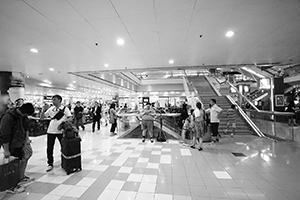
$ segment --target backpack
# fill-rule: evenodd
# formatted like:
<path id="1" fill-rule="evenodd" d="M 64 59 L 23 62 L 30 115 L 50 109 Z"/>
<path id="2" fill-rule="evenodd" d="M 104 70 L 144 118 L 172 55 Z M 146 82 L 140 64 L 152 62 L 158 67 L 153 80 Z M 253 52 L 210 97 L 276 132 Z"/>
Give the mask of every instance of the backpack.
<path id="1" fill-rule="evenodd" d="M 165 142 L 166 140 L 166 136 L 162 130 L 161 129 L 158 133 L 157 140 L 159 142 Z"/>

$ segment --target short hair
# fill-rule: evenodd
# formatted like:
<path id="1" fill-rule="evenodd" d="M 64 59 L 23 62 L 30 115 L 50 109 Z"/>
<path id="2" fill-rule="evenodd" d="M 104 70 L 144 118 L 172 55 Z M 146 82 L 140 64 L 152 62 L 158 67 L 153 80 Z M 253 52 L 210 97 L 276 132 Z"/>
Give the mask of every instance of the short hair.
<path id="1" fill-rule="evenodd" d="M 232 104 L 231 107 L 233 109 L 235 109 L 236 105 Z"/>
<path id="2" fill-rule="evenodd" d="M 82 102 L 78 101 L 77 100 L 76 104 L 80 103 L 79 104 Z"/>
<path id="3" fill-rule="evenodd" d="M 146 105 L 151 105 L 151 103 L 149 102 L 147 102 Z"/>
<path id="4" fill-rule="evenodd" d="M 33 104 L 31 103 L 26 103 L 24 104 L 18 109 L 24 114 L 32 115 L 33 114 L 35 110 Z"/>
<path id="5" fill-rule="evenodd" d="M 190 112 L 190 114 L 193 114 L 194 110 L 195 109 L 191 109 Z"/>
<path id="6" fill-rule="evenodd" d="M 198 109 L 202 109 L 202 105 L 201 102 L 197 102 L 196 105 L 196 106 Z"/>
<path id="7" fill-rule="evenodd" d="M 216 99 L 212 99 L 210 100 L 216 104 Z"/>
<path id="8" fill-rule="evenodd" d="M 62 97 L 59 95 L 57 94 L 53 96 L 52 99 L 56 98 L 60 100 L 61 101 L 62 101 Z"/>

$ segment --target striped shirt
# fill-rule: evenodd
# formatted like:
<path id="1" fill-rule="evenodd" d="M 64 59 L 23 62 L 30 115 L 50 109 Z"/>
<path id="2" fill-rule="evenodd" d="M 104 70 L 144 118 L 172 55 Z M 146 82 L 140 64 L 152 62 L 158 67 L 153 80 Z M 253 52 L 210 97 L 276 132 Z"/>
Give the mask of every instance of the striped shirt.
<path id="1" fill-rule="evenodd" d="M 227 110 L 227 117 L 229 122 L 235 123 L 236 121 L 237 110 L 235 109 L 230 108 L 230 109 Z"/>

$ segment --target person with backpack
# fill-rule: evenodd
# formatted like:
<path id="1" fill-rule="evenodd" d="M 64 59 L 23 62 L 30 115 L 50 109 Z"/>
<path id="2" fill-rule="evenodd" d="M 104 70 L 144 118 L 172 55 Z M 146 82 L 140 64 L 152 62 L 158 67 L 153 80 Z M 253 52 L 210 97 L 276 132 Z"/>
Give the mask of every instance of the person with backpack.
<path id="1" fill-rule="evenodd" d="M 50 172 L 53 168 L 54 159 L 53 156 L 53 151 L 55 143 L 55 139 L 57 138 L 61 145 L 61 141 L 63 137 L 62 130 L 58 130 L 59 125 L 63 122 L 72 119 L 72 115 L 68 107 L 62 105 L 62 97 L 59 95 L 53 95 L 52 100 L 53 106 L 52 106 L 45 112 L 44 108 L 41 115 L 41 120 L 45 117 L 50 117 L 51 119 L 47 131 L 47 161 L 48 165 L 46 169 L 46 172 Z"/>
<path id="2" fill-rule="evenodd" d="M 34 106 L 30 103 L 26 103 L 18 107 L 7 110 L 5 114 L 2 117 L 0 123 L 0 140 L 4 150 L 4 158 L 8 158 L 11 156 L 17 157 L 20 161 L 20 181 L 18 184 L 7 190 L 8 193 L 20 193 L 25 191 L 24 186 L 35 180 L 34 179 L 25 175 L 25 171 L 27 166 L 28 161 L 31 156 L 32 155 L 28 155 L 25 147 L 30 141 L 28 135 L 28 128 L 27 124 L 28 120 L 27 116 L 34 114 Z"/>
<path id="3" fill-rule="evenodd" d="M 193 141 L 192 145 L 189 147 L 194 148 L 195 148 L 197 142 L 197 140 L 199 144 L 198 149 L 200 151 L 204 150 L 203 149 L 202 147 L 204 131 L 205 119 L 205 112 L 202 108 L 202 104 L 199 102 L 196 103 L 196 108 L 193 115 L 194 115 L 194 122 L 195 130 L 196 134 L 194 134 Z"/>

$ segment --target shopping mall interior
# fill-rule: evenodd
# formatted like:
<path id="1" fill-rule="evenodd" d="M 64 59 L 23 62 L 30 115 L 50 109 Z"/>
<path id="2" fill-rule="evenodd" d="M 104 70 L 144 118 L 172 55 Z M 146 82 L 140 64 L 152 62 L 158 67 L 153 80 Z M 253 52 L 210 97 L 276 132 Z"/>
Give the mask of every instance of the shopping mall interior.
<path id="1" fill-rule="evenodd" d="M 25 187 L 25 192 L 13 194 L 0 190 L 1 200 L 172 200 L 251 200 L 300 200 L 300 194 L 300 92 L 300 0 L 83 0 L 0 0 L 0 110 L 14 105 L 15 100 L 21 99 L 34 105 L 35 113 L 30 117 L 29 132 L 33 153 L 26 170 L 26 175 L 36 179 Z M 54 151 L 54 169 L 47 173 L 47 130 L 50 119 L 41 119 L 42 108 L 52 105 L 52 97 L 55 93 L 61 95 L 63 105 L 68 107 L 73 115 L 75 105 L 79 100 L 84 110 L 82 118 L 85 128 L 78 127 L 81 141 L 80 170 L 68 175 L 61 165 L 62 155 L 60 142 L 56 140 Z M 193 133 L 192 129 L 182 133 L 184 129 L 181 116 L 183 104 L 188 104 L 190 109 L 194 109 L 199 100 L 205 109 L 209 108 L 210 100 L 214 98 L 221 109 L 219 128 L 219 142 L 214 142 L 209 127 L 204 130 L 202 152 L 189 146 Z M 154 142 L 147 136 L 143 143 L 140 116 L 148 102 L 155 112 L 154 125 Z M 102 107 L 100 127 L 94 131 L 92 127 L 92 108 L 97 101 Z M 115 104 L 118 117 L 116 134 L 111 134 L 111 124 L 107 113 L 111 104 Z M 233 103 L 236 107 L 235 132 L 231 134 L 234 127 L 226 127 L 229 122 L 228 111 Z M 0 148 L 0 177 L 4 177 L 4 150 Z M 181 144 L 183 134 L 187 145 Z M 160 141 L 163 134 L 165 141 Z M 4 181 L 0 180 L 1 189 Z"/>

